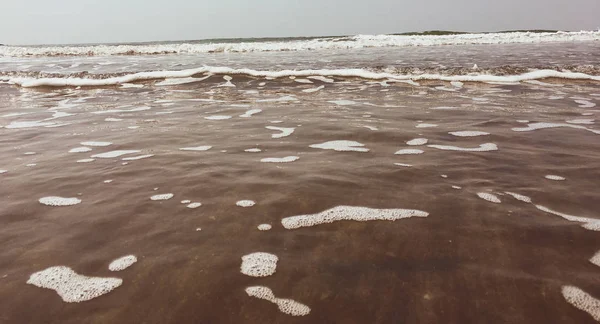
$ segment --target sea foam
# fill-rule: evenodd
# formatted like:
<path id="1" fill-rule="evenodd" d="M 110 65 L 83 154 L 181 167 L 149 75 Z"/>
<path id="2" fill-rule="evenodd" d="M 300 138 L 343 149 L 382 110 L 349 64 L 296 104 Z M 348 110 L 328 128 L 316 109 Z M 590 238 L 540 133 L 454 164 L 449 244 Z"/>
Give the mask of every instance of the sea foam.
<path id="1" fill-rule="evenodd" d="M 261 286 L 254 286 L 248 287 L 245 290 L 248 295 L 249 296 L 269 301 L 277 305 L 280 311 L 286 314 L 294 316 L 304 316 L 310 314 L 310 308 L 307 306 L 291 299 L 282 299 L 276 297 L 271 289 L 267 287 Z"/>

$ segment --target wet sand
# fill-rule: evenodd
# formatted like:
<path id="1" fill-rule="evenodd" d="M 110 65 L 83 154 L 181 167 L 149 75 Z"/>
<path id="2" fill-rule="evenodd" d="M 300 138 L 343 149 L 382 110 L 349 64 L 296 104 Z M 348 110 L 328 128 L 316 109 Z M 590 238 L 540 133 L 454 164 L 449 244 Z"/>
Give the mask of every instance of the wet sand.
<path id="1" fill-rule="evenodd" d="M 0 323 L 532 323 L 596 323 L 590 315 L 570 305 L 561 294 L 561 286 L 573 285 L 600 299 L 600 268 L 588 261 L 600 248 L 600 233 L 535 207 L 539 205 L 569 215 L 600 219 L 600 136 L 597 122 L 600 84 L 592 82 L 557 82 L 504 85 L 465 83 L 461 88 L 446 82 L 376 84 L 367 80 L 334 78 L 334 84 L 311 79 L 312 85 L 287 78 L 272 80 L 233 76 L 234 87 L 224 87 L 223 75 L 214 75 L 203 81 L 171 86 L 155 85 L 162 80 L 140 83 L 142 88 L 48 88 L 26 89 L 0 84 L 0 168 L 8 171 L 0 175 L 0 245 Z M 57 265 L 67 266 L 82 275 L 123 278 L 123 284 L 110 293 L 83 303 L 65 303 L 54 291 L 25 284 L 32 273 Z M 343 221 L 291 230 L 280 225 L 283 217 L 317 213 L 340 205 L 423 210 L 430 216 L 387 221 Z M 247 295 L 244 288 L 257 285 L 271 288 L 277 297 L 293 299 L 310 307 L 310 315 L 295 317 L 279 312 L 276 305 Z M 279 257 L 276 274 L 262 279 L 240 274 L 241 257 L 254 252 L 269 252 Z M 359 141 L 369 152 L 346 152 L 313 148 L 309 145 L 337 140 Z M 78 197 L 81 204 L 54 208 L 37 202 L 47 196 Z M 137 256 L 138 262 L 120 273 L 108 270 L 110 261 L 129 254 Z M 442 150 L 428 144 L 473 148 L 485 143 L 497 144 L 496 151 L 471 152 Z M 75 161 L 114 150 L 140 150 L 133 154 L 81 163 Z M 534 123 L 560 123 L 588 129 L 561 127 L 515 132 Z M 68 153 L 88 141 L 105 141 L 113 144 L 81 153 Z M 481 131 L 490 135 L 459 138 L 448 132 Z M 300 157 L 295 162 L 261 163 L 262 158 Z M 279 132 L 265 126 L 295 128 L 290 136 L 273 138 Z M 478 193 L 492 193 L 500 199 L 499 205 L 479 198 Z M 529 196 L 533 203 L 515 200 L 506 191 Z M 424 154 L 395 155 L 400 149 L 421 149 Z M 428 138 L 426 145 L 410 146 L 405 143 L 416 138 Z M 151 195 L 173 193 L 173 199 L 153 201 Z M 13 128 L 20 121 L 38 121 L 35 127 Z M 236 206 L 237 200 L 254 200 L 256 205 L 246 208 Z M 181 151 L 182 147 L 213 146 L 205 151 Z M 189 209 L 180 200 L 203 203 L 199 208 Z M 122 157 L 153 155 L 139 160 L 122 161 Z M 272 224 L 271 231 L 258 231 L 258 224 Z M 238 117 L 251 109 L 263 110 L 249 117 Z M 563 181 L 546 180 L 545 175 L 562 175 Z M 232 117 L 224 120 L 205 119 L 215 115 Z M 323 89 L 310 93 L 302 91 L 323 85 Z M 419 124 L 437 124 L 420 129 Z M 261 152 L 244 152 L 259 147 Z"/>

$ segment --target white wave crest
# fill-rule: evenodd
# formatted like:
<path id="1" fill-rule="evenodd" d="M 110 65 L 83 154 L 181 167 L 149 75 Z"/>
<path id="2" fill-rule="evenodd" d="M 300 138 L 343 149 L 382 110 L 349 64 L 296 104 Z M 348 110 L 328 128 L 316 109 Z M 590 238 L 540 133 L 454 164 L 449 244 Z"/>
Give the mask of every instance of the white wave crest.
<path id="1" fill-rule="evenodd" d="M 228 52 L 263 52 L 286 51 L 299 51 L 333 49 L 351 49 L 371 47 L 395 47 L 482 44 L 535 43 L 585 41 L 595 41 L 600 40 L 600 31 L 582 31 L 578 32 L 536 33 L 528 32 L 492 33 L 449 35 L 418 35 L 414 36 L 392 35 L 360 35 L 349 37 L 327 38 L 319 38 L 303 40 L 227 43 L 211 43 L 193 44 L 187 43 L 159 44 L 67 46 L 46 46 L 42 47 L 4 46 L 0 47 L 0 56 L 18 57 L 31 56 L 63 56 L 126 55 L 179 54 L 213 53 Z"/>

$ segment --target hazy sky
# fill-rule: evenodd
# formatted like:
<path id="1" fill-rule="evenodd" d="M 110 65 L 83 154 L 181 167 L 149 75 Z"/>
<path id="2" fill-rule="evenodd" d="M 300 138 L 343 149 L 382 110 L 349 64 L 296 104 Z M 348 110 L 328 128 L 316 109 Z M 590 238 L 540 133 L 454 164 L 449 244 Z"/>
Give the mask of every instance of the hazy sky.
<path id="1" fill-rule="evenodd" d="M 490 31 L 512 29 L 536 29 L 587 30 L 600 28 L 600 0 L 505 0 L 499 1 L 471 0 L 251 0 L 24 0 L 2 0 L 0 24 L 0 43 L 11 44 L 32 44 L 118 42 L 165 40 L 183 40 L 209 38 L 375 34 L 437 29 L 469 31 Z"/>

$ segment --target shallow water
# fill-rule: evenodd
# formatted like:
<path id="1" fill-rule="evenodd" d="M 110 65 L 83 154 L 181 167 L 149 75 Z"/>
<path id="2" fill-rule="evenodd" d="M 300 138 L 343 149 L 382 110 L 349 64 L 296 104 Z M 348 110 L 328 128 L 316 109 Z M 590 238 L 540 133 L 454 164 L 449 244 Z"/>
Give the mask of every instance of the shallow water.
<path id="1" fill-rule="evenodd" d="M 213 75 L 201 81 L 159 87 L 160 79 L 137 83 L 143 87 L 25 88 L 0 83 L 0 170 L 0 196 L 4 198 L 0 210 L 0 323 L 595 323 L 591 316 L 567 303 L 560 288 L 571 284 L 600 299 L 600 268 L 588 261 L 600 248 L 600 233 L 581 227 L 587 222 L 573 221 L 547 211 L 600 220 L 600 129 L 597 123 L 600 82 L 547 79 L 515 84 L 465 83 L 461 85 L 442 81 L 378 83 L 368 79 L 332 77 L 333 83 L 310 78 L 310 84 L 289 78 L 271 79 L 234 75 L 229 83 L 222 75 Z M 64 303 L 54 291 L 25 284 L 32 273 L 62 264 L 86 276 L 123 278 L 123 285 L 105 295 L 82 303 Z M 422 210 L 430 215 L 390 221 L 343 221 L 289 230 L 280 225 L 284 217 L 317 213 L 339 205 Z M 270 287 L 278 298 L 289 298 L 311 307 L 309 315 L 296 318 L 278 311 L 277 305 L 248 296 L 244 288 L 257 285 Z M 276 274 L 262 279 L 240 274 L 241 257 L 254 252 L 269 252 L 279 257 Z M 318 149 L 310 145 L 342 140 L 359 142 L 368 152 Z M 132 253 L 139 261 L 120 273 L 108 271 L 110 261 Z M 81 198 L 80 204 L 60 207 L 45 206 L 37 200 L 50 196 Z M 455 65 L 468 65 L 486 60 L 499 66 L 510 63 L 488 57 L 491 48 L 481 48 L 484 53 Z M 165 68 L 174 61 L 168 57 L 112 58 L 117 60 L 148 59 Z M 251 62 L 256 54 L 218 55 L 216 59 Z M 584 53 L 599 45 L 592 43 L 579 47 L 580 61 L 594 66 L 598 57 L 583 61 Z M 87 145 L 92 151 L 68 153 L 86 142 L 111 142 L 105 146 Z M 489 142 L 498 149 L 475 152 L 456 150 L 477 148 Z M 299 157 L 283 163 L 261 163 L 261 159 Z M 400 149 L 421 149 L 423 154 L 395 155 Z M 517 200 L 505 191 L 529 196 L 533 203 Z M 477 131 L 479 136 L 455 136 L 448 132 Z M 294 129 L 291 134 L 275 138 L 281 131 L 269 126 Z M 537 45 L 519 45 L 521 51 L 532 53 Z M 427 139 L 426 145 L 407 145 L 416 138 Z M 202 203 L 199 208 L 187 208 L 183 200 Z M 256 204 L 246 208 L 235 205 L 244 199 Z M 271 231 L 258 231 L 259 224 L 272 224 Z M 152 200 L 154 196 L 172 194 L 172 199 Z M 480 198 L 492 193 L 501 203 Z M 547 180 L 546 175 L 565 177 L 564 181 Z M 94 162 L 76 163 L 96 155 Z M 568 57 L 556 64 L 572 64 Z M 543 55 L 538 62 L 552 61 Z M 246 111 L 261 109 L 247 117 Z"/>

